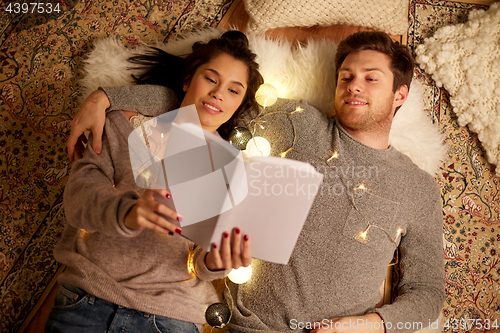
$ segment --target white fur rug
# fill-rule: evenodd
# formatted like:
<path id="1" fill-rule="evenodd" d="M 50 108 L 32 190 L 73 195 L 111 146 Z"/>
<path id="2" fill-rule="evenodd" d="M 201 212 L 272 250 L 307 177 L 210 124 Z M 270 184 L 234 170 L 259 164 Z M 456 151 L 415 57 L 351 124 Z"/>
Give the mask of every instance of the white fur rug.
<path id="1" fill-rule="evenodd" d="M 249 35 L 251 49 L 257 54 L 262 74 L 266 83 L 272 83 L 278 90 L 280 98 L 303 99 L 327 114 L 332 114 L 335 88 L 335 78 L 334 57 L 337 45 L 331 40 L 311 41 L 305 46 L 296 47 L 287 41 L 268 40 L 260 35 Z M 408 99 L 398 112 L 394 120 L 389 141 L 396 149 L 409 156 L 418 166 L 432 175 L 436 173 L 446 155 L 446 147 L 443 136 L 438 130 L 437 125 L 433 125 L 423 109 L 422 90 L 420 84 L 414 80 Z M 84 78 L 81 82 L 84 98 L 100 86 L 133 85 L 131 77 L 132 71 L 126 69 L 131 65 L 126 61 L 129 56 L 146 51 L 146 46 L 140 46 L 134 49 L 125 48 L 122 43 L 112 38 L 107 38 L 96 41 L 94 49 L 89 55 L 84 68 Z M 159 42 L 155 46 L 175 55 L 183 55 L 191 52 L 191 46 L 196 41 L 207 41 L 221 34 L 221 30 L 213 28 L 188 35 L 181 39 L 164 44 Z"/>
<path id="2" fill-rule="evenodd" d="M 500 3 L 494 3 L 487 11 L 475 10 L 471 12 L 467 23 L 443 27 L 437 30 L 432 37 L 425 39 L 424 43 L 416 48 L 416 60 L 425 71 L 430 74 L 439 87 L 443 86 L 451 95 L 450 101 L 453 108 L 458 117 L 458 123 L 462 126 L 468 125 L 471 130 L 476 133 L 484 148 L 489 162 L 496 165 L 500 162 Z M 500 168 L 496 167 L 496 175 L 500 177 Z"/>

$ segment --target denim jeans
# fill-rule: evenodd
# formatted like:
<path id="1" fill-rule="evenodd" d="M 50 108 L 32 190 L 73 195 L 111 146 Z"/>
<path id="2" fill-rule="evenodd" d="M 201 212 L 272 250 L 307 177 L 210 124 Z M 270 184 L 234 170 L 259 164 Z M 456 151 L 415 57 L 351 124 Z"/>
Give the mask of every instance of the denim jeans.
<path id="1" fill-rule="evenodd" d="M 45 333 L 106 333 L 124 332 L 139 333 L 153 332 L 156 333 L 199 333 L 197 327 L 192 323 L 166 317 L 150 314 L 120 306 L 88 294 L 83 290 L 74 286 L 65 284 L 61 286 L 56 296 L 54 306 L 51 312 L 45 328 Z"/>

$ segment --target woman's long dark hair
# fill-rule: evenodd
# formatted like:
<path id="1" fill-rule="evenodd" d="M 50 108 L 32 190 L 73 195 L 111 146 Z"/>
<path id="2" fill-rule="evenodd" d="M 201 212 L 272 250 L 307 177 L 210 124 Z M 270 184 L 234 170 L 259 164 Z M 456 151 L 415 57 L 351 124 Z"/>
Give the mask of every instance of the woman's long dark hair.
<path id="1" fill-rule="evenodd" d="M 257 107 L 255 99 L 255 94 L 260 85 L 263 83 L 263 79 L 258 70 L 259 66 L 255 61 L 256 56 L 249 48 L 248 38 L 241 32 L 234 30 L 223 33 L 221 37 L 213 39 L 206 43 L 196 42 L 192 48 L 192 52 L 184 58 L 172 55 L 160 49 L 152 47 L 150 51 L 144 55 L 140 55 L 129 58 L 129 61 L 139 66 L 134 68 L 147 70 L 140 77 L 133 76 L 137 84 L 156 84 L 165 86 L 173 90 L 181 101 L 184 97 L 183 84 L 190 82 L 198 67 L 208 62 L 219 55 L 225 53 L 246 64 L 248 68 L 248 74 L 247 91 L 240 106 L 229 120 L 217 129 L 222 138 L 228 139 L 230 131 L 235 127 L 238 120 L 245 112 Z"/>

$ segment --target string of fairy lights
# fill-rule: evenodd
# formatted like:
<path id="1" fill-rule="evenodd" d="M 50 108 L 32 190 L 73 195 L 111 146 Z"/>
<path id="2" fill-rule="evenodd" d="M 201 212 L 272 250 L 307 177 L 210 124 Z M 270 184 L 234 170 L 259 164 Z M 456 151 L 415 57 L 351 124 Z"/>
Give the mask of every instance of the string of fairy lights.
<path id="1" fill-rule="evenodd" d="M 250 157 L 255 156 L 269 156 L 271 151 L 271 145 L 267 139 L 256 135 L 258 128 L 265 130 L 266 120 L 267 117 L 277 114 L 285 114 L 288 118 L 292 126 L 293 138 L 291 146 L 278 154 L 281 158 L 285 158 L 292 151 L 301 154 L 310 156 L 324 161 L 326 165 L 333 166 L 334 161 L 341 157 L 339 153 L 334 150 L 329 157 L 325 159 L 305 151 L 297 150 L 296 145 L 298 139 L 294 115 L 304 112 L 303 108 L 299 106 L 291 111 L 276 111 L 266 112 L 266 108 L 275 104 L 278 98 L 278 91 L 272 84 L 263 84 L 257 92 L 255 97 L 257 102 L 262 108 L 257 116 L 252 118 L 246 125 L 248 127 L 235 127 L 230 134 L 229 139 L 230 143 L 242 151 L 243 154 Z M 389 265 L 397 264 L 399 255 L 398 250 L 398 240 L 402 233 L 402 229 L 398 228 L 394 237 L 383 228 L 371 222 L 369 218 L 359 209 L 355 199 L 354 193 L 357 191 L 370 191 L 363 182 L 362 183 L 347 192 L 350 201 L 355 210 L 361 215 L 366 224 L 365 229 L 354 236 L 355 239 L 363 243 L 368 242 L 370 229 L 377 229 L 386 234 L 390 241 L 396 245 L 396 254 L 393 261 Z M 233 306 L 233 302 L 231 294 L 227 285 L 227 280 L 224 279 L 225 288 L 228 290 L 228 303 L 223 302 L 215 303 L 208 307 L 205 314 L 207 322 L 214 328 L 223 328 L 228 324 L 231 318 L 231 309 Z M 234 269 L 229 273 L 228 277 L 233 283 L 237 284 L 246 283 L 250 278 L 252 274 L 252 265 L 246 267 L 242 267 L 238 269 Z M 146 185 L 151 181 L 152 174 L 148 170 L 144 170 L 141 174 L 145 181 Z M 142 132 L 148 148 L 152 149 L 143 124 L 141 123 Z M 194 273 L 193 259 L 190 255 L 188 262 L 188 270 Z M 344 178 L 342 174 L 337 173 L 346 189 L 348 183 Z M 161 147 L 164 143 L 163 133 L 161 133 Z"/>
<path id="2" fill-rule="evenodd" d="M 339 153 L 334 150 L 329 157 L 325 159 L 305 151 L 297 150 L 296 145 L 298 139 L 294 115 L 304 112 L 303 108 L 299 106 L 292 111 L 277 111 L 265 112 L 267 107 L 274 105 L 278 98 L 278 91 L 272 84 L 263 84 L 257 92 L 255 97 L 257 102 L 262 108 L 257 116 L 252 118 L 246 125 L 248 127 L 235 127 L 230 134 L 229 139 L 230 143 L 242 151 L 243 154 L 250 157 L 255 156 L 269 156 L 271 151 L 271 145 L 267 139 L 256 135 L 258 129 L 265 129 L 266 121 L 267 117 L 277 114 L 285 114 L 288 118 L 292 126 L 293 138 L 291 146 L 277 155 L 283 158 L 287 157 L 287 154 L 293 151 L 299 154 L 307 155 L 324 161 L 326 165 L 333 166 L 334 161 L 341 157 Z M 361 215 L 366 224 L 365 229 L 354 236 L 355 239 L 363 243 L 367 243 L 370 229 L 377 229 L 386 234 L 390 241 L 396 245 L 396 251 L 398 251 L 398 240 L 402 233 L 402 229 L 398 228 L 394 237 L 383 228 L 371 222 L 369 218 L 359 209 L 355 199 L 354 193 L 357 191 L 370 191 L 363 182 L 362 183 L 347 192 L 350 201 L 355 210 Z M 223 328 L 229 323 L 231 316 L 231 309 L 233 306 L 232 296 L 227 285 L 227 280 L 224 279 L 225 288 L 228 290 L 228 303 L 223 302 L 215 303 L 208 307 L 205 314 L 207 322 L 214 328 Z M 252 274 L 252 265 L 246 267 L 242 267 L 238 269 L 234 269 L 229 273 L 228 278 L 234 283 L 239 284 L 247 282 L 250 278 Z M 144 170 L 141 174 L 145 180 L 146 186 L 151 180 L 151 175 L 148 170 Z M 141 122 L 142 131 L 147 147 L 151 149 L 144 126 Z M 188 261 L 188 270 L 194 273 L 193 259 L 191 256 Z M 346 189 L 348 187 L 348 183 L 344 178 L 342 174 L 337 173 Z M 395 259 L 390 265 L 398 264 L 397 259 L 400 254 L 396 252 Z M 161 135 L 161 147 L 164 143 L 163 133 Z"/>
<path id="3" fill-rule="evenodd" d="M 265 119 L 263 118 L 276 114 L 284 114 L 288 116 L 292 125 L 293 138 L 292 145 L 287 149 L 279 154 L 280 157 L 285 158 L 289 152 L 294 151 L 298 153 L 321 159 L 320 157 L 314 154 L 296 149 L 297 135 L 296 126 L 293 115 L 298 113 L 302 113 L 305 110 L 299 106 L 294 111 L 279 111 L 265 112 L 265 108 L 274 104 L 277 100 L 278 96 L 278 92 L 276 88 L 270 84 L 266 83 L 261 86 L 256 94 L 257 103 L 264 108 L 259 114 L 250 121 L 248 125 L 251 129 L 243 127 L 236 127 L 230 134 L 229 141 L 240 149 L 248 156 L 269 156 L 271 150 L 269 142 L 265 138 L 255 135 L 257 127 L 264 129 Z M 354 191 L 368 191 L 365 184 L 361 183 L 351 191 L 350 199 L 351 203 L 355 209 L 363 218 L 367 224 L 365 229 L 354 237 L 359 241 L 364 242 L 368 242 L 368 231 L 372 228 L 377 228 L 385 232 L 392 242 L 396 244 L 402 231 L 401 227 L 396 231 L 396 235 L 393 237 L 385 230 L 379 226 L 370 222 L 369 220 L 358 207 L 354 198 Z M 333 151 L 330 157 L 324 161 L 328 166 L 332 166 L 332 161 L 341 157 L 337 151 Z M 344 184 L 347 188 L 347 183 L 343 176 L 338 174 Z"/>
<path id="4" fill-rule="evenodd" d="M 278 154 L 280 157 L 285 158 L 291 151 L 317 158 L 324 161 L 328 166 L 332 166 L 333 161 L 341 157 L 337 151 L 333 151 L 329 157 L 325 160 L 314 154 L 296 149 L 297 137 L 296 125 L 294 119 L 294 114 L 301 113 L 305 110 L 299 106 L 294 111 L 279 111 L 265 112 L 266 107 L 274 105 L 278 98 L 278 91 L 272 84 L 263 84 L 257 92 L 255 97 L 258 104 L 264 107 L 257 116 L 250 120 L 246 127 L 235 127 L 230 134 L 229 139 L 230 143 L 237 147 L 247 156 L 269 156 L 271 149 L 271 145 L 267 139 L 263 137 L 255 135 L 258 129 L 265 129 L 266 122 L 265 118 L 275 114 L 283 114 L 287 115 L 292 125 L 293 139 L 291 146 Z M 402 232 L 402 228 L 398 228 L 394 237 L 385 229 L 371 222 L 365 214 L 359 209 L 354 196 L 355 191 L 369 191 L 369 189 L 362 183 L 350 191 L 349 199 L 353 207 L 362 217 L 366 223 L 365 229 L 357 234 L 354 238 L 360 242 L 365 243 L 369 240 L 368 233 L 372 228 L 380 230 L 387 235 L 390 241 L 396 245 L 396 253 L 393 261 L 388 265 L 394 265 L 398 263 L 398 240 Z M 231 311 L 229 305 L 225 303 L 214 303 L 206 310 L 206 317 L 207 321 L 212 327 L 219 328 L 225 327 L 230 320 L 231 316 Z M 238 284 L 247 282 L 251 278 L 252 269 L 250 264 L 250 266 L 232 270 L 228 277 L 232 282 Z M 223 280 L 228 291 L 228 296 L 231 308 L 233 304 L 232 298 L 226 280 Z M 339 176 L 346 189 L 348 183 L 339 172 Z"/>

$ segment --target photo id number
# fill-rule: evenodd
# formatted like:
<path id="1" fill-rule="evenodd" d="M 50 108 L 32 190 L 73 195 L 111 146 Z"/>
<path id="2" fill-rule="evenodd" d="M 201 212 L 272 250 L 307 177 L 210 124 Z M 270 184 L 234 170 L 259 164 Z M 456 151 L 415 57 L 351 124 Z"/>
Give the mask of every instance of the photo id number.
<path id="1" fill-rule="evenodd" d="M 43 14 L 60 13 L 61 11 L 59 2 L 55 4 L 49 3 L 9 3 L 5 9 L 5 11 L 14 14 L 24 13 Z"/>

